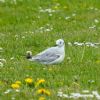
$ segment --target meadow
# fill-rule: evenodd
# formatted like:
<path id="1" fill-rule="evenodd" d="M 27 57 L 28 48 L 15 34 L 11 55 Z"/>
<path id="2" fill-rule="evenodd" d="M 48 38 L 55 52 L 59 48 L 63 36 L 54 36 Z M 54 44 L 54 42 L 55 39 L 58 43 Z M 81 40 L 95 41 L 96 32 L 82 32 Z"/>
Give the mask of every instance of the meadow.
<path id="1" fill-rule="evenodd" d="M 62 96 L 58 97 L 58 92 L 70 95 L 73 93 L 92 94 L 93 91 L 97 91 L 100 95 L 100 36 L 100 0 L 0 0 L 0 100 L 63 100 L 67 99 L 69 100 L 73 100 L 76 98 L 66 98 Z M 64 61 L 60 64 L 46 66 L 36 62 L 31 62 L 27 60 L 25 56 L 27 51 L 32 51 L 33 55 L 34 55 L 43 50 L 54 45 L 56 40 L 61 38 L 65 40 L 65 51 L 66 53 Z M 100 100 L 100 96 L 98 94 L 98 99 L 95 94 L 91 100 Z M 78 100 L 90 100 L 90 97 L 84 98 L 80 98 L 82 97 L 76 99 Z"/>

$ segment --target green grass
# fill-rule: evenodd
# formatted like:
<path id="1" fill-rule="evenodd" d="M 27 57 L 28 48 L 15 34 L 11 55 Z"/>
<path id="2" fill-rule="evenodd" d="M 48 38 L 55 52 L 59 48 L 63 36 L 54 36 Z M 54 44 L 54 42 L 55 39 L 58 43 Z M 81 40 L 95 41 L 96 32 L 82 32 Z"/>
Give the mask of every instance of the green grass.
<path id="1" fill-rule="evenodd" d="M 26 77 L 32 77 L 35 82 L 38 78 L 44 78 L 46 81 L 44 88 L 49 89 L 51 92 L 51 96 L 46 96 L 47 100 L 60 100 L 62 99 L 57 97 L 57 91 L 62 87 L 64 91 L 68 91 L 67 90 L 66 86 L 70 88 L 74 81 L 77 76 L 77 81 L 81 88 L 80 87 L 81 90 L 86 89 L 91 90 L 89 91 L 96 90 L 100 92 L 100 47 L 96 48 L 90 47 L 70 46 L 66 44 L 69 42 L 76 42 L 74 41 L 83 42 L 100 42 L 100 1 L 98 0 L 16 0 L 17 2 L 18 3 L 14 4 L 13 0 L 5 0 L 6 2 L 4 3 L 0 2 L 0 47 L 2 47 L 4 52 L 0 52 L 0 56 L 1 60 L 2 58 L 6 59 L 6 63 L 4 63 L 4 66 L 0 68 L 0 80 L 3 84 L 0 84 L 0 99 L 5 100 L 11 100 L 12 97 L 15 97 L 16 100 L 37 100 L 41 96 L 39 95 L 34 96 L 35 91 L 33 87 L 30 87 L 26 85 L 24 81 Z M 57 65 L 50 65 L 47 67 L 38 63 L 34 62 L 29 62 L 25 57 L 26 51 L 30 50 L 31 51 L 32 51 L 34 55 L 43 50 L 49 47 L 54 45 L 56 40 L 60 38 L 63 38 L 65 42 L 66 57 L 62 63 Z M 22 82 L 22 84 L 20 88 L 21 93 L 17 93 L 14 91 L 8 94 L 3 94 L 6 90 L 11 88 L 11 84 L 15 82 L 17 80 L 18 80 Z M 48 8 L 56 10 L 56 12 L 53 12 L 51 17 L 48 12 L 40 12 L 39 8 L 41 7 L 42 9 L 46 9 Z M 53 26 L 53 30 L 49 32 L 46 32 L 45 29 Z M 41 27 L 45 27 L 44 31 L 41 32 L 39 29 Z M 89 27 L 95 25 L 97 27 L 93 29 L 89 29 Z M 65 17 L 70 16 L 71 18 L 67 20 L 66 21 Z M 99 20 L 99 23 L 95 23 L 94 21 L 95 19 Z M 89 80 L 94 80 L 94 82 L 89 84 Z M 77 14 L 75 15 L 77 16 L 72 16 L 73 13 Z M 9 58 L 14 57 L 13 61 Z M 58 7 L 54 7 L 59 3 Z M 50 72 L 49 68 L 53 69 Z M 94 9 L 90 9 L 92 6 Z M 50 26 L 46 25 L 50 23 Z M 70 60 L 68 60 L 68 57 L 70 57 Z M 96 7 L 97 9 L 96 11 L 95 9 Z M 25 38 L 22 37 L 24 36 Z"/>

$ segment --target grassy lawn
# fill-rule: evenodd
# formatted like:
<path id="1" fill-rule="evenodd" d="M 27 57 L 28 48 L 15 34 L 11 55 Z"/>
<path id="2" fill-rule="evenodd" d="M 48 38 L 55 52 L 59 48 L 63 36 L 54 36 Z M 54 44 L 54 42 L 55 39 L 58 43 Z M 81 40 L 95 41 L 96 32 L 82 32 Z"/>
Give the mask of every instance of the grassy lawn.
<path id="1" fill-rule="evenodd" d="M 63 98 L 57 97 L 57 93 L 59 89 L 65 93 L 77 92 L 81 92 L 83 90 L 87 90 L 91 91 L 95 90 L 100 93 L 100 44 L 96 47 L 92 46 L 78 46 L 74 45 L 75 42 L 84 43 L 90 42 L 93 43 L 100 43 L 100 0 L 0 0 L 0 56 L 1 62 L 4 66 L 0 66 L 0 99 L 3 100 L 45 100 L 38 98 L 43 97 L 47 100 L 63 100 Z M 29 62 L 25 57 L 26 51 L 32 51 L 33 55 L 34 55 L 43 50 L 54 45 L 56 40 L 61 38 L 64 39 L 66 45 L 65 46 L 66 55 L 64 60 L 61 64 L 45 66 L 36 62 Z M 51 93 L 38 93 L 41 88 L 48 90 L 46 91 Z M 12 85 L 17 81 L 19 81 L 22 83 L 18 83 L 19 88 L 15 86 L 15 89 Z M 33 81 L 31 84 L 25 81 L 26 77 Z M 45 82 L 41 82 L 37 87 L 36 85 L 39 80 L 45 80 Z M 67 45 L 70 41 L 73 45 Z M 4 92 L 7 90 L 11 92 L 6 93 Z M 98 100 L 94 98 L 93 100 Z"/>

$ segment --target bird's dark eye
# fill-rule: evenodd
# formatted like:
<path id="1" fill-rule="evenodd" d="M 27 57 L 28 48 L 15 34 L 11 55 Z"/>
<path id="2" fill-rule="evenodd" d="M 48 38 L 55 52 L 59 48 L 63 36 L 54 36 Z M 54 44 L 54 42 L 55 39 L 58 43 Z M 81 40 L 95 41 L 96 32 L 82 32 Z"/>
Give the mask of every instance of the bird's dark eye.
<path id="1" fill-rule="evenodd" d="M 62 43 L 60 40 L 60 45 Z"/>

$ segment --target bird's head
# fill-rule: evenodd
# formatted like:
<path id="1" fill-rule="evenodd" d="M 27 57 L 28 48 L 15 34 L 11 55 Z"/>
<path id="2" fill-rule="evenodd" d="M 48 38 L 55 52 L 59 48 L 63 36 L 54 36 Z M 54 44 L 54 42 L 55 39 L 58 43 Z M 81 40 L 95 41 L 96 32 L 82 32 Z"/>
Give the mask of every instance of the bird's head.
<path id="1" fill-rule="evenodd" d="M 64 46 L 64 44 L 65 44 L 63 39 L 59 39 L 56 41 L 56 45 L 60 47 Z"/>

